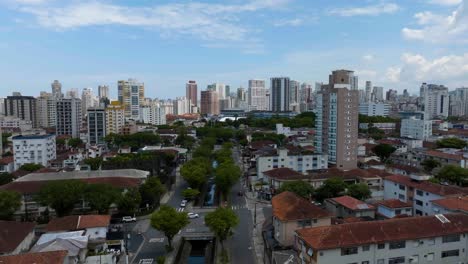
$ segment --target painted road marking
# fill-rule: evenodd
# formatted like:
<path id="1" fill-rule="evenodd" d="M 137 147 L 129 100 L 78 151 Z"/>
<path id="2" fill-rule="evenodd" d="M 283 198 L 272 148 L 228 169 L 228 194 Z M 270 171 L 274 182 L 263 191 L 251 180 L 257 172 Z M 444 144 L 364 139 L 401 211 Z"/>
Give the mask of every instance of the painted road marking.
<path id="1" fill-rule="evenodd" d="M 140 259 L 139 264 L 152 264 L 154 260 L 152 259 Z"/>
<path id="2" fill-rule="evenodd" d="M 165 238 L 163 237 L 161 238 L 151 238 L 149 241 L 149 243 L 160 243 L 164 242 Z"/>

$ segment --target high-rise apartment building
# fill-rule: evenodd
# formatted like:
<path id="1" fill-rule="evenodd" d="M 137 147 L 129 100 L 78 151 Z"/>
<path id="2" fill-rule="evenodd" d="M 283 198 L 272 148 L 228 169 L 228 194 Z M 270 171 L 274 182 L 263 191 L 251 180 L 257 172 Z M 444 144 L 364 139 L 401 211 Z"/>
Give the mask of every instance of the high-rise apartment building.
<path id="1" fill-rule="evenodd" d="M 45 92 L 41 92 L 40 96 L 37 99 L 37 112 L 38 126 L 41 127 L 55 127 L 56 123 L 56 101 L 61 99 L 56 99 L 53 94 Z"/>
<path id="2" fill-rule="evenodd" d="M 80 134 L 82 115 L 81 100 L 76 98 L 67 98 L 56 101 L 56 136 L 64 135 L 68 135 L 74 138 L 78 138 Z"/>
<path id="3" fill-rule="evenodd" d="M 109 86 L 107 85 L 99 85 L 98 88 L 98 95 L 99 99 L 108 98 L 109 98 Z"/>
<path id="4" fill-rule="evenodd" d="M 312 85 L 311 85 L 307 83 L 303 83 L 301 84 L 300 97 L 300 111 L 303 112 L 308 111 L 313 109 L 314 105 L 314 95 Z"/>
<path id="5" fill-rule="evenodd" d="M 189 103 L 189 109 L 190 113 L 194 113 L 198 105 L 198 89 L 196 81 L 192 80 L 190 80 L 186 85 L 186 97 Z"/>
<path id="6" fill-rule="evenodd" d="M 112 134 L 117 134 L 121 133 L 121 129 L 125 124 L 125 111 L 123 106 L 117 101 L 112 101 L 106 108 L 106 131 L 107 135 Z"/>
<path id="7" fill-rule="evenodd" d="M 97 105 L 97 101 L 94 95 L 92 88 L 84 88 L 82 91 L 81 101 L 82 105 L 82 110 L 83 118 L 87 113 L 87 109 L 95 107 Z"/>
<path id="8" fill-rule="evenodd" d="M 450 102 L 449 109 L 449 115 L 452 116 L 467 116 L 468 114 L 468 88 L 458 88 L 455 90 L 450 92 L 449 95 Z"/>
<path id="9" fill-rule="evenodd" d="M 350 80 L 351 82 L 351 90 L 357 90 L 359 89 L 359 85 L 358 76 L 352 76 Z"/>
<path id="10" fill-rule="evenodd" d="M 229 94 L 230 93 L 226 94 L 226 90 L 230 90 L 228 89 L 230 88 L 226 89 L 226 85 L 222 83 L 215 83 L 207 86 L 207 90 L 209 90 L 217 92 L 218 100 L 226 99 L 224 98 L 229 95 Z"/>
<path id="11" fill-rule="evenodd" d="M 268 90 L 265 85 L 265 80 L 249 80 L 248 95 L 248 105 L 249 105 L 251 109 L 256 110 L 265 111 L 269 110 L 269 100 L 267 96 L 268 92 Z"/>
<path id="12" fill-rule="evenodd" d="M 52 97 L 56 99 L 64 98 L 63 97 L 62 89 L 62 85 L 58 80 L 54 80 L 54 81 L 51 85 L 52 93 Z"/>
<path id="13" fill-rule="evenodd" d="M 201 110 L 201 114 L 204 115 L 217 115 L 220 113 L 219 100 L 218 95 L 216 91 L 208 90 L 206 91 L 201 91 L 201 106 L 200 104 Z"/>
<path id="14" fill-rule="evenodd" d="M 161 105 L 158 100 L 155 100 L 148 105 L 142 106 L 140 110 L 140 121 L 146 124 L 159 125 L 165 125 L 166 123 L 166 117 L 165 110 Z"/>
<path id="15" fill-rule="evenodd" d="M 299 82 L 294 80 L 290 80 L 289 87 L 290 91 L 289 96 L 290 94 L 289 101 L 289 110 L 299 112 L 300 94 L 300 84 Z"/>
<path id="16" fill-rule="evenodd" d="M 23 96 L 18 93 L 13 93 L 15 95 L 9 96 L 5 99 L 4 110 L 4 116 L 13 116 L 19 118 L 23 120 L 31 121 L 33 127 L 38 127 L 37 112 L 37 101 L 35 97 L 29 96 Z"/>
<path id="17" fill-rule="evenodd" d="M 104 145 L 105 141 L 104 139 L 107 134 L 106 131 L 106 112 L 104 108 L 87 108 L 87 118 L 88 140 L 87 144 L 94 145 Z"/>
<path id="18" fill-rule="evenodd" d="M 423 83 L 420 89 L 421 93 L 422 107 L 425 114 L 425 118 L 428 119 L 440 118 L 444 118 L 448 117 L 449 107 L 449 103 L 448 88 L 442 85 L 429 84 Z"/>
<path id="19" fill-rule="evenodd" d="M 134 79 L 130 79 L 126 81 L 122 80 L 118 81 L 118 99 L 120 103 L 124 106 L 125 112 L 125 117 L 128 119 L 139 120 L 139 114 L 140 106 L 144 99 L 144 83 L 141 83 Z"/>
<path id="20" fill-rule="evenodd" d="M 78 88 L 77 90 L 77 88 L 73 88 L 71 89 L 66 92 L 66 96 L 64 97 L 69 98 L 79 98 Z"/>
<path id="21" fill-rule="evenodd" d="M 383 102 L 384 100 L 383 93 L 384 95 L 383 88 L 384 87 L 374 86 L 373 89 L 372 96 L 372 100 L 370 101 L 377 102 Z"/>
<path id="22" fill-rule="evenodd" d="M 174 114 L 177 115 L 181 115 L 185 114 L 190 113 L 190 105 L 189 100 L 185 97 L 177 97 L 174 101 L 173 99 L 174 109 Z"/>
<path id="23" fill-rule="evenodd" d="M 274 77 L 270 79 L 271 101 L 271 111 L 275 112 L 290 111 L 290 81 L 289 77 Z"/>
<path id="24" fill-rule="evenodd" d="M 365 100 L 366 102 L 370 102 L 372 98 L 372 82 L 370 81 L 366 81 L 365 90 Z"/>
<path id="25" fill-rule="evenodd" d="M 328 159 L 330 163 L 335 164 L 338 169 L 345 170 L 356 168 L 357 164 L 357 149 L 358 127 L 358 111 L 359 99 L 358 90 L 351 90 L 351 85 L 350 80 L 352 80 L 353 72 L 346 70 L 335 70 L 329 77 L 329 85 L 323 85 L 320 92 L 318 92 L 316 99 L 316 134 L 315 141 L 316 151 L 324 154 L 328 154 Z"/>

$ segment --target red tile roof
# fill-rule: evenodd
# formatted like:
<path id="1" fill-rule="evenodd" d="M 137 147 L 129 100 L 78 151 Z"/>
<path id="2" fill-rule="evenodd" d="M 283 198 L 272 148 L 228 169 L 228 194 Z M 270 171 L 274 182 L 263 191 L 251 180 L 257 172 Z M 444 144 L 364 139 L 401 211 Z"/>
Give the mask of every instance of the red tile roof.
<path id="1" fill-rule="evenodd" d="M 301 229 L 296 231 L 299 237 L 308 245 L 315 250 L 333 249 L 360 245 L 382 243 L 390 241 L 411 240 L 449 235 L 454 234 L 463 234 L 468 232 L 468 215 L 460 214 L 449 214 L 444 216 L 451 222 L 447 223 L 443 223 L 434 216 L 395 218 L 388 220 L 361 222 L 319 227 Z"/>
<path id="2" fill-rule="evenodd" d="M 386 200 L 378 201 L 376 204 L 384 206 L 388 208 L 392 208 L 394 209 L 399 208 L 403 208 L 412 207 L 412 204 L 410 203 L 406 203 L 401 201 L 397 199 L 388 199 L 390 200 Z"/>
<path id="3" fill-rule="evenodd" d="M 467 159 L 463 157 L 463 154 L 455 154 L 445 153 L 440 151 L 434 150 L 426 150 L 425 153 L 427 155 L 433 157 L 441 158 L 446 159 L 456 160 L 460 161 L 465 159 Z"/>
<path id="4" fill-rule="evenodd" d="M 366 169 L 366 170 L 358 168 L 346 171 L 339 170 L 338 168 L 330 168 L 322 172 L 311 172 L 310 174 L 312 179 L 327 179 L 333 177 L 337 177 L 346 179 L 369 178 L 379 178 L 391 175 L 391 174 L 384 171 L 372 168 Z"/>
<path id="5" fill-rule="evenodd" d="M 319 207 L 314 205 L 310 202 L 304 198 L 300 197 L 294 193 L 286 191 L 274 196 L 272 199 L 272 205 L 273 215 L 277 218 L 282 221 L 290 221 L 306 219 L 315 219 L 327 217 L 332 216 L 329 212 Z"/>
<path id="6" fill-rule="evenodd" d="M 7 253 L 14 251 L 18 246 L 26 237 L 30 233 L 32 232 L 35 226 L 35 223 L 26 222 L 6 221 L 0 220 L 0 254 Z"/>
<path id="7" fill-rule="evenodd" d="M 22 254 L 16 255 L 4 256 L 0 256 L 0 264 L 63 264 L 68 253 L 68 252 L 63 250 L 61 251 L 51 251 L 47 252 L 29 253 Z"/>
<path id="8" fill-rule="evenodd" d="M 14 162 L 14 157 L 12 156 L 8 156 L 6 157 L 2 157 L 4 158 L 0 159 L 0 165 L 7 165 Z"/>
<path id="9" fill-rule="evenodd" d="M 351 210 L 355 211 L 366 210 L 370 210 L 375 209 L 375 207 L 362 201 L 346 195 L 346 196 L 337 197 L 328 199 L 326 200 L 331 200 Z"/>
<path id="10" fill-rule="evenodd" d="M 56 218 L 52 220 L 47 224 L 46 229 L 48 231 L 70 231 L 96 227 L 108 227 L 110 222 L 110 215 L 71 215 L 73 216 L 68 216 L 60 218 Z"/>
<path id="11" fill-rule="evenodd" d="M 426 181 L 414 181 L 410 178 L 406 176 L 400 175 L 392 175 L 385 178 L 385 180 L 391 181 L 397 183 L 428 192 L 442 196 L 459 195 L 468 194 L 468 189 L 454 186 L 447 186 Z"/>
<path id="12" fill-rule="evenodd" d="M 388 166 L 395 169 L 397 169 L 401 170 L 411 173 L 416 173 L 422 171 L 417 168 L 412 166 L 399 164 L 392 164 Z"/>
<path id="13" fill-rule="evenodd" d="M 437 200 L 433 200 L 432 203 L 436 204 L 449 210 L 457 211 L 461 211 L 468 212 L 468 196 L 463 196 L 459 197 L 453 197 L 442 199 Z"/>
<path id="14" fill-rule="evenodd" d="M 306 178 L 308 177 L 300 173 L 289 168 L 278 168 L 276 169 L 275 169 L 263 172 L 263 174 L 264 174 L 269 177 L 276 180 L 296 180 Z"/>

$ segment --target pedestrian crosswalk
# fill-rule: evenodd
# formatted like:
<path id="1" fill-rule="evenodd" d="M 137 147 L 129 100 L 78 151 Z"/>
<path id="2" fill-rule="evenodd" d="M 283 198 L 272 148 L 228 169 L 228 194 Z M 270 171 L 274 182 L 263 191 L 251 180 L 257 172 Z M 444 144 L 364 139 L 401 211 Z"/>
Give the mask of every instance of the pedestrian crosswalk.
<path id="1" fill-rule="evenodd" d="M 247 208 L 247 206 L 243 205 L 234 205 L 230 207 L 232 208 L 230 209 L 235 210 L 239 210 L 245 208 Z"/>
<path id="2" fill-rule="evenodd" d="M 152 264 L 154 260 L 152 259 L 140 259 L 139 264 Z"/>
<path id="3" fill-rule="evenodd" d="M 179 212 L 182 212 L 186 209 L 183 207 L 179 208 L 177 208 L 178 213 Z"/>

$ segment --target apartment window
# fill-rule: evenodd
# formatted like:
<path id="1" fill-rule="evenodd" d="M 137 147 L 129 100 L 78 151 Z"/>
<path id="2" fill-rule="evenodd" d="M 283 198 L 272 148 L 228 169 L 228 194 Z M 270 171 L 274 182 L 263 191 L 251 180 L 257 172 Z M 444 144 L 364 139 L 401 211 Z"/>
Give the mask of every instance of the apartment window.
<path id="1" fill-rule="evenodd" d="M 383 259 L 378 259 L 377 262 L 377 264 L 384 264 L 385 260 Z"/>
<path id="2" fill-rule="evenodd" d="M 399 215 L 400 213 L 401 215 L 401 211 L 402 210 L 399 209 L 395 210 L 395 214 Z"/>
<path id="3" fill-rule="evenodd" d="M 382 244 L 378 244 L 378 249 L 385 249 L 385 243 L 380 243 Z"/>
<path id="4" fill-rule="evenodd" d="M 421 206 L 423 206 L 423 202 L 419 200 L 415 200 L 416 204 L 416 205 Z"/>
<path id="5" fill-rule="evenodd" d="M 367 261 L 362 261 L 361 264 L 369 264 L 371 262 Z"/>
<path id="6" fill-rule="evenodd" d="M 424 191 L 418 190 L 416 192 L 417 195 L 422 196 L 423 196 L 424 193 L 422 192 Z"/>
<path id="7" fill-rule="evenodd" d="M 405 248 L 405 241 L 397 241 L 395 242 L 390 242 L 389 245 L 389 249 L 398 249 Z"/>
<path id="8" fill-rule="evenodd" d="M 459 250 L 457 249 L 458 250 L 453 250 L 443 251 L 441 254 L 441 258 L 451 257 L 458 256 L 459 256 Z"/>
<path id="9" fill-rule="evenodd" d="M 405 200 L 405 196 L 403 194 L 399 194 L 398 198 L 399 196 L 399 200 Z"/>
<path id="10" fill-rule="evenodd" d="M 362 248 L 363 251 L 369 251 L 370 249 L 370 245 L 364 245 Z"/>
<path id="11" fill-rule="evenodd" d="M 390 258 L 388 263 L 391 264 L 396 264 L 405 263 L 405 257 L 396 257 L 394 258 Z"/>
<path id="12" fill-rule="evenodd" d="M 418 210 L 415 210 L 415 214 L 418 215 L 422 215 L 423 214 L 422 211 Z"/>
<path id="13" fill-rule="evenodd" d="M 350 255 L 357 254 L 358 252 L 358 248 L 356 247 L 349 247 L 347 248 L 342 248 L 341 250 L 341 254 L 342 256 L 346 255 Z"/>
<path id="14" fill-rule="evenodd" d="M 460 237 L 457 233 L 456 235 L 452 235 L 444 236 L 442 238 L 442 242 L 445 243 L 456 242 L 460 241 Z"/>
<path id="15" fill-rule="evenodd" d="M 399 187 L 400 190 L 405 190 L 405 186 L 400 184 Z"/>

